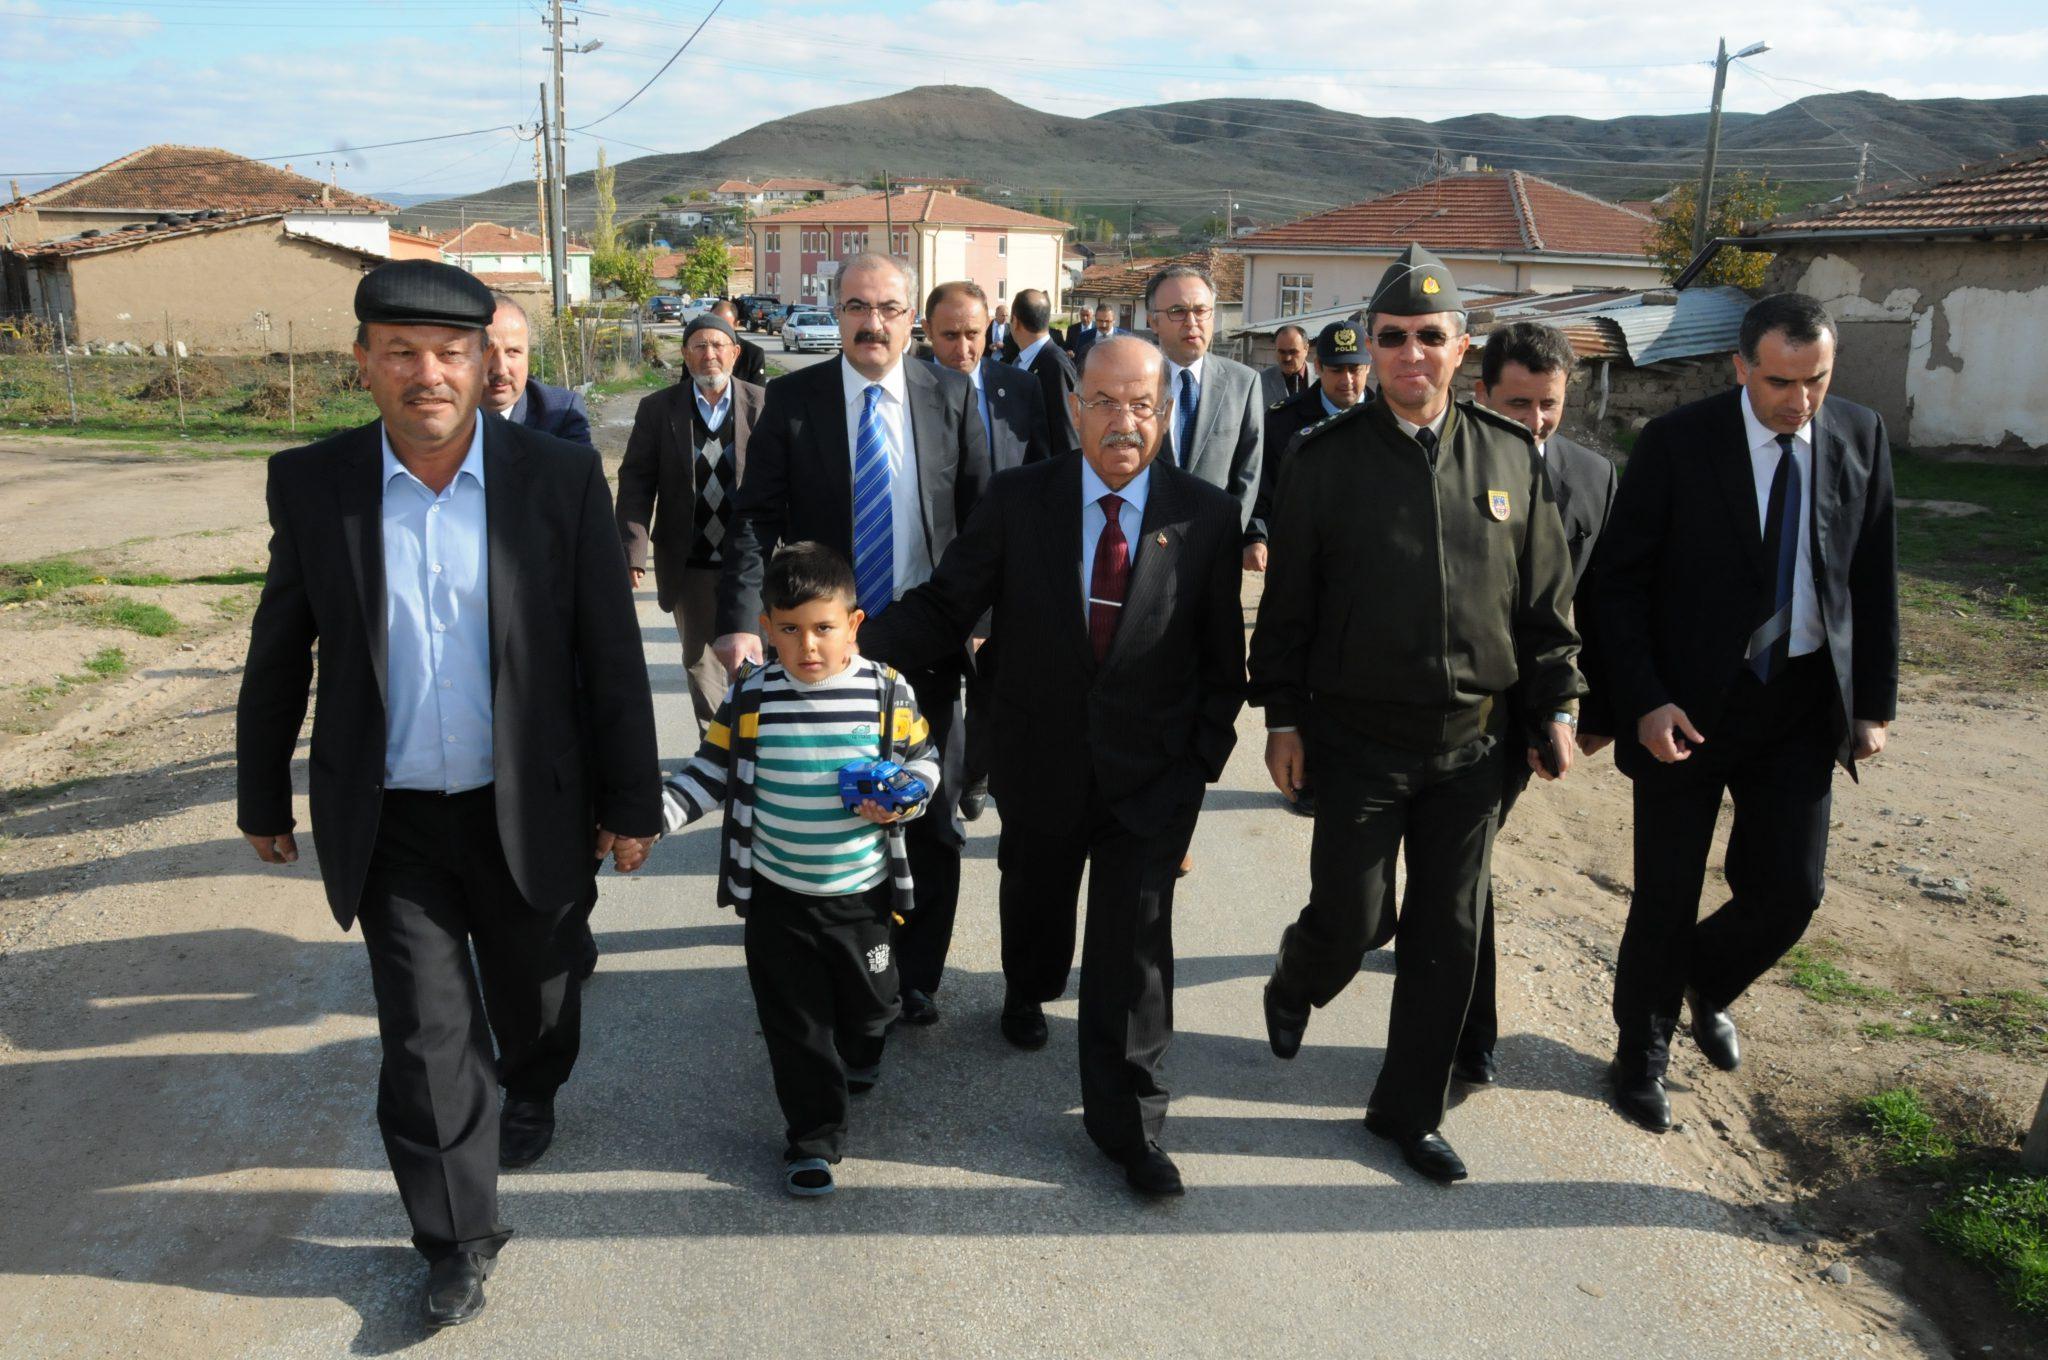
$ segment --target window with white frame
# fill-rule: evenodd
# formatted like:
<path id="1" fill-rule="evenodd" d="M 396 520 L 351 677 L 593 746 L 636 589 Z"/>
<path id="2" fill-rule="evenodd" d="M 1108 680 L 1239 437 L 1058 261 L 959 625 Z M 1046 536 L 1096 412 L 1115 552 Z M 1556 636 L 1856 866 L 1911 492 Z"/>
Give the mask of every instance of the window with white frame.
<path id="1" fill-rule="evenodd" d="M 773 253 L 779 253 L 781 248 L 780 239 L 780 229 L 770 229 L 765 232 L 765 251 Z"/>
<path id="2" fill-rule="evenodd" d="M 910 253 L 910 233 L 906 230 L 897 230 L 892 233 L 891 244 L 891 254 L 899 257 L 906 256 Z"/>
<path id="3" fill-rule="evenodd" d="M 1277 276 L 1278 292 L 1278 316 L 1285 317 L 1302 314 L 1312 310 L 1313 274 L 1281 274 Z"/>
<path id="4" fill-rule="evenodd" d="M 1002 299 L 1007 297 L 1007 279 L 999 279 L 997 285 L 997 298 Z"/>
<path id="5" fill-rule="evenodd" d="M 999 256 L 1007 256 L 1007 235 L 999 235 L 997 238 L 997 252 Z"/>

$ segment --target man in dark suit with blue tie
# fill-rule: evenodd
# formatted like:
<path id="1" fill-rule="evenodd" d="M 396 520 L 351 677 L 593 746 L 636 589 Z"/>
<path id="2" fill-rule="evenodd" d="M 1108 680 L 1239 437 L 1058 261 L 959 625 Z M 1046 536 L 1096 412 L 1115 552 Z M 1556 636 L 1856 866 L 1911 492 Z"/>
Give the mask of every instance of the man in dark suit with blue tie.
<path id="1" fill-rule="evenodd" d="M 1636 443 L 1589 579 L 1588 674 L 1615 722 L 1617 766 L 1634 781 L 1635 890 L 1617 962 L 1613 1010 L 1620 1036 L 1612 1073 L 1616 1105 L 1629 1119 L 1660 1133 L 1673 1123 L 1663 1080 L 1683 1001 L 1700 1051 L 1718 1068 L 1732 1071 L 1741 1059 L 1729 1006 L 1800 938 L 1823 897 L 1834 764 L 1849 769 L 1882 753 L 1896 706 L 1898 637 L 1895 508 L 1887 434 L 1876 412 L 1827 395 L 1839 343 L 1835 322 L 1815 299 L 1787 292 L 1755 302 L 1740 327 L 1735 389 L 1653 419 Z M 1697 919 L 1709 850 L 1725 792 L 1735 807 L 1724 867 L 1730 899 L 1704 921 Z"/>
<path id="2" fill-rule="evenodd" d="M 1108 303 L 1098 304 L 1094 314 L 1094 325 L 1084 328 L 1077 325 L 1068 332 L 1068 348 L 1078 367 L 1084 363 L 1088 351 L 1094 344 L 1119 336 L 1132 334 L 1131 332 L 1116 325 L 1116 312 Z"/>
<path id="3" fill-rule="evenodd" d="M 586 407 L 581 396 L 572 390 L 548 385 L 530 377 L 530 323 L 522 305 L 506 294 L 493 294 L 496 310 L 486 336 L 488 344 L 486 380 L 481 408 L 530 428 L 594 448 Z"/>

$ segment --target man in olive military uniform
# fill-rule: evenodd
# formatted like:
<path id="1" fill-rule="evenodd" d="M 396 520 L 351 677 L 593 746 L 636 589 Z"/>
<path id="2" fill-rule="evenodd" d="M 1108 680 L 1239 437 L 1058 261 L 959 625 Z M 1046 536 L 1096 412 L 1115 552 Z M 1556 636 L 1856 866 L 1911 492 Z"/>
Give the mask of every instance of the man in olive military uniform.
<path id="1" fill-rule="evenodd" d="M 1525 724 L 1541 743 L 1525 757 L 1552 778 L 1569 768 L 1581 679 L 1573 663 L 1580 644 L 1568 617 L 1572 570 L 1561 524 L 1527 428 L 1451 396 L 1451 383 L 1469 343 L 1456 283 L 1440 259 L 1413 245 L 1387 271 L 1368 306 L 1366 331 L 1380 396 L 1328 420 L 1297 441 L 1272 514 L 1270 566 L 1250 654 L 1251 701 L 1266 710 L 1268 771 L 1286 797 L 1313 781 L 1318 793 L 1308 904 L 1284 934 L 1264 1004 L 1270 1044 L 1282 1059 L 1298 1053 L 1312 1008 L 1329 1004 L 1357 973 L 1367 950 L 1397 941 L 1396 977 L 1384 1062 L 1368 1104 L 1366 1128 L 1394 1142 L 1411 1168 L 1442 1183 L 1464 1179 L 1467 1168 L 1439 1131 L 1459 1035 L 1471 993 L 1501 786 L 1509 688 L 1516 686 Z M 1406 843 L 1406 899 L 1394 920 L 1392 877 Z"/>

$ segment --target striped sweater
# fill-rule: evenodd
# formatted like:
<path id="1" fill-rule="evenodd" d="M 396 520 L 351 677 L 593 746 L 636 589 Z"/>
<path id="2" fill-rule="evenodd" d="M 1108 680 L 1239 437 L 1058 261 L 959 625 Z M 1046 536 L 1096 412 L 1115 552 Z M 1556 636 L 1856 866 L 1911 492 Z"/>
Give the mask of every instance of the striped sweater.
<path id="1" fill-rule="evenodd" d="M 852 759 L 891 758 L 934 790 L 940 777 L 936 749 L 908 684 L 893 670 L 865 658 L 854 658 L 840 675 L 813 686 L 796 682 L 776 663 L 743 674 L 731 687 L 696 756 L 664 781 L 664 831 L 672 832 L 722 807 L 719 903 L 745 913 L 756 874 L 798 893 L 821 896 L 853 895 L 889 881 L 894 912 L 909 915 L 912 882 L 901 822 L 883 828 L 844 810 L 838 792 L 838 770 Z"/>

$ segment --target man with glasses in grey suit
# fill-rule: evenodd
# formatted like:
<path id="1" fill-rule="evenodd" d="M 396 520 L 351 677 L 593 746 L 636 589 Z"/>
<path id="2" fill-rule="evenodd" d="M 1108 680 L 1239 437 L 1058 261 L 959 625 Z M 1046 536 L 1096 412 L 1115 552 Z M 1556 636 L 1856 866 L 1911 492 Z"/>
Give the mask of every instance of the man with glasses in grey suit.
<path id="1" fill-rule="evenodd" d="M 1216 291 L 1209 273 L 1193 265 L 1172 265 L 1151 276 L 1146 285 L 1146 311 L 1166 362 L 1170 410 L 1162 458 L 1231 494 L 1241 505 L 1241 520 L 1249 524 L 1259 484 L 1263 449 L 1264 410 L 1258 373 L 1246 366 L 1212 352 Z"/>

